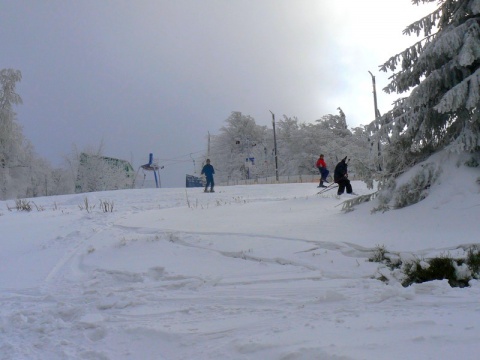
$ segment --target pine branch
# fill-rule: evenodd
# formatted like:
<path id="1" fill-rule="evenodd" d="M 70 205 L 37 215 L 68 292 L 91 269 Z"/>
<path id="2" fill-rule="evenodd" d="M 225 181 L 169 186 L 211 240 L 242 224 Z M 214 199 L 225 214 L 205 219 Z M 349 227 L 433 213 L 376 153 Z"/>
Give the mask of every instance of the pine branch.
<path id="1" fill-rule="evenodd" d="M 403 30 L 402 34 L 410 36 L 414 31 L 418 37 L 422 28 L 424 30 L 424 36 L 427 37 L 431 35 L 431 30 L 435 25 L 436 21 L 440 19 L 441 17 L 442 8 L 440 7 L 431 13 L 420 19 L 420 20 L 416 21 L 408 26 Z"/>
<path id="2" fill-rule="evenodd" d="M 395 71 L 397 65 L 401 58 L 406 58 L 404 57 L 410 58 L 411 54 L 415 53 L 417 57 L 421 54 L 426 44 L 430 43 L 434 37 L 438 35 L 438 31 L 437 33 L 427 36 L 401 52 L 393 56 L 382 65 L 380 65 L 380 71 L 386 72 L 391 71 Z M 421 43 L 425 42 L 425 44 Z"/>

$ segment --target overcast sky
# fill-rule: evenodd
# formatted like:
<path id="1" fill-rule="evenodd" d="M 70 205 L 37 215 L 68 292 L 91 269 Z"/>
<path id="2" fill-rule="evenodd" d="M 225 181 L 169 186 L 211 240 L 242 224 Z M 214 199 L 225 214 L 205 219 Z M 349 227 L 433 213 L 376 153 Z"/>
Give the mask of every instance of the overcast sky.
<path id="1" fill-rule="evenodd" d="M 371 71 L 376 77 L 379 111 L 383 113 L 390 109 L 393 98 L 382 92 L 389 74 L 379 73 L 379 65 L 417 40 L 401 34 L 408 24 L 431 12 L 434 6 L 412 6 L 410 0 L 114 0 L 28 0 L 1 0 L 0 5 L 0 67 L 21 70 L 23 78 L 16 88 L 24 103 L 16 108 L 18 122 L 23 126 L 25 137 L 32 142 L 38 155 L 47 159 L 55 166 L 62 166 L 64 157 L 71 153 L 73 145 L 78 149 L 97 148 L 103 142 L 105 155 L 131 161 L 135 169 L 147 162 L 150 151 L 166 167 L 161 172 L 162 187 L 185 186 L 185 173 L 194 174 L 192 156 L 199 165 L 201 155 L 206 152 L 208 132 L 216 135 L 233 110 L 254 117 L 257 124 L 271 126 L 271 110 L 279 120 L 284 115 L 311 123 L 327 114 L 338 114 L 337 107 L 344 109 L 349 127 L 369 124 L 374 118 Z"/>

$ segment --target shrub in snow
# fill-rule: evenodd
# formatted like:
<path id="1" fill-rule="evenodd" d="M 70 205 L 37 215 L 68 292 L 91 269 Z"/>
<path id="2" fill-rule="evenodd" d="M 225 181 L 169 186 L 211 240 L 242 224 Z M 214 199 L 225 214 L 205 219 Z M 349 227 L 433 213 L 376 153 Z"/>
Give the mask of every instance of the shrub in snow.
<path id="1" fill-rule="evenodd" d="M 446 279 L 451 287 L 468 287 L 471 280 L 480 278 L 480 250 L 475 246 L 468 249 L 465 260 L 461 258 L 455 259 L 449 256 L 441 256 L 428 259 L 418 259 L 412 258 L 404 259 L 399 255 L 388 252 L 385 246 L 376 246 L 368 260 L 371 262 L 377 262 L 384 265 L 383 270 L 379 269 L 377 279 L 386 282 L 392 280 L 399 281 L 405 288 L 415 283 L 421 283 L 436 280 L 442 280 Z M 390 269 L 390 273 L 386 273 L 386 268 Z"/>
<path id="2" fill-rule="evenodd" d="M 467 255 L 466 262 L 468 266 L 471 270 L 474 275 L 475 279 L 476 278 L 480 277 L 478 276 L 480 272 L 480 250 L 475 246 L 468 250 Z"/>
<path id="3" fill-rule="evenodd" d="M 111 212 L 113 212 L 114 202 L 112 201 L 100 200 L 100 207 L 104 213 Z"/>
<path id="4" fill-rule="evenodd" d="M 30 212 L 32 209 L 31 202 L 24 199 L 17 199 L 15 202 L 15 209 L 18 211 L 23 211 Z M 9 209 L 10 211 L 10 208 Z"/>
<path id="5" fill-rule="evenodd" d="M 458 281 L 455 268 L 453 264 L 453 260 L 449 257 L 437 257 L 439 258 L 434 258 L 428 261 L 423 261 L 417 260 L 417 261 L 405 264 L 404 271 L 406 278 L 403 282 L 403 286 L 408 286 L 414 283 L 422 283 L 427 281 L 447 279 L 451 286 L 458 286 Z"/>
<path id="6" fill-rule="evenodd" d="M 395 269 L 400 267 L 402 263 L 400 258 L 399 256 L 394 254 L 388 253 L 384 245 L 377 245 L 377 246 L 374 250 L 372 256 L 367 259 L 371 262 L 376 262 L 385 264 L 391 270 Z"/>
<path id="7" fill-rule="evenodd" d="M 369 256 L 369 261 L 372 262 L 384 262 L 385 260 L 386 249 L 384 245 L 377 245 L 373 252 L 372 256 L 370 258 Z"/>
<path id="8" fill-rule="evenodd" d="M 479 164 L 477 160 L 473 155 L 469 160 L 465 162 L 465 164 L 467 167 L 471 167 L 475 168 L 479 166 Z"/>

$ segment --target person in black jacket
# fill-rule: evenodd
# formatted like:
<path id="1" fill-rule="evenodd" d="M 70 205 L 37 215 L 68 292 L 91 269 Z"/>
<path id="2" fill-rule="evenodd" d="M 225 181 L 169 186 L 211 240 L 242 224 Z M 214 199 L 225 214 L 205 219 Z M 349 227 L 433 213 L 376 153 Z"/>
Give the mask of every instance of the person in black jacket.
<path id="1" fill-rule="evenodd" d="M 347 157 L 344 157 L 336 166 L 334 172 L 334 182 L 338 184 L 338 190 L 337 195 L 341 195 L 345 192 L 345 187 L 348 194 L 352 194 L 353 190 L 349 179 L 348 178 L 348 170 Z"/>
<path id="2" fill-rule="evenodd" d="M 201 173 L 202 175 L 204 174 L 206 178 L 206 183 L 205 187 L 204 192 L 208 192 L 208 188 L 210 185 L 210 192 L 214 192 L 214 180 L 213 176 L 215 173 L 213 166 L 210 163 L 210 159 L 206 159 L 206 163 L 202 169 Z"/>

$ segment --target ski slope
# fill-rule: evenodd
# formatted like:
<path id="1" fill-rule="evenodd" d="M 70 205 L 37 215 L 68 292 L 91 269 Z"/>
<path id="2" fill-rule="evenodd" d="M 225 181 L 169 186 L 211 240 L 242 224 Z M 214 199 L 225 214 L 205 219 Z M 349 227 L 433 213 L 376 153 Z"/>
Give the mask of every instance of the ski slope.
<path id="1" fill-rule="evenodd" d="M 467 169 L 444 178 L 427 199 L 409 208 L 371 215 L 371 203 L 344 214 L 340 204 L 350 196 L 344 194 L 338 199 L 333 191 L 317 196 L 316 183 L 217 187 L 215 193 L 203 193 L 202 189 L 149 189 L 102 192 L 29 199 L 35 206 L 31 212 L 15 211 L 13 200 L 0 202 L 0 359 L 112 359 L 328 359 L 476 359 L 478 355 L 480 322 L 480 284 L 472 279 L 468 288 L 451 288 L 446 280 L 412 285 L 406 289 L 393 279 L 387 284 L 376 279 L 389 271 L 383 265 L 367 261 L 375 247 L 381 245 L 405 258 L 414 257 L 425 258 L 439 254 L 464 255 L 466 246 L 478 242 L 480 197 L 474 171 Z M 361 195 L 372 192 L 362 182 L 353 181 L 354 191 Z M 103 212 L 99 207 L 100 201 L 113 205 L 113 212 Z M 465 180 L 465 186 L 457 186 L 456 176 Z M 91 206 L 87 212 L 85 198 Z"/>

